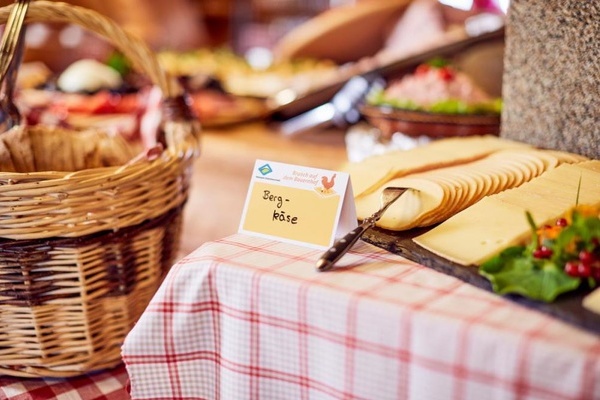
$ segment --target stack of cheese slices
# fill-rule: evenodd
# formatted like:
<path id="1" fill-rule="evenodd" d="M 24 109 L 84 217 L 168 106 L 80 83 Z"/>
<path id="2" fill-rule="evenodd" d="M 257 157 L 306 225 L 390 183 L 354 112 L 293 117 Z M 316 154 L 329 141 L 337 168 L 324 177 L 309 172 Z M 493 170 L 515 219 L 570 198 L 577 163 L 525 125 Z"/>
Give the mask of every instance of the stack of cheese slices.
<path id="1" fill-rule="evenodd" d="M 442 139 L 410 151 L 389 153 L 347 166 L 353 186 L 358 219 L 366 218 L 379 208 L 381 194 L 384 188 L 390 186 L 411 188 L 389 208 L 376 225 L 381 228 L 396 231 L 441 224 L 413 240 L 421 246 L 445 258 L 465 265 L 476 264 L 522 239 L 530 232 L 525 215 L 526 210 L 531 211 L 536 221 L 543 223 L 560 216 L 575 204 L 579 177 L 583 176 L 580 200 L 580 204 L 600 202 L 600 161 L 589 161 L 586 157 L 562 151 L 537 149 L 528 145 L 491 136 Z"/>
<path id="2" fill-rule="evenodd" d="M 526 212 L 530 212 L 535 222 L 539 225 L 549 224 L 561 217 L 576 204 L 591 205 L 600 205 L 600 160 L 591 160 L 573 164 L 563 164 L 520 186 L 485 198 L 470 207 L 448 219 L 436 227 L 413 239 L 417 244 L 445 258 L 463 265 L 477 265 L 497 254 L 506 247 L 525 242 L 531 235 L 531 229 L 525 216 Z"/>

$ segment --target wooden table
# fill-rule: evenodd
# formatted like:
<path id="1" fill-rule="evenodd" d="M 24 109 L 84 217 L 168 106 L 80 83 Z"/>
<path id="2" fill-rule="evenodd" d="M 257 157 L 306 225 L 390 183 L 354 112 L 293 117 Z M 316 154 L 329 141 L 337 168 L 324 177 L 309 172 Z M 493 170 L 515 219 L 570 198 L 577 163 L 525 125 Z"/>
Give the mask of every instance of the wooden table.
<path id="1" fill-rule="evenodd" d="M 256 159 L 261 159 L 318 168 L 337 170 L 347 161 L 343 130 L 333 129 L 307 133 L 299 136 L 287 137 L 283 135 L 273 126 L 268 126 L 263 123 L 251 123 L 220 129 L 204 129 L 202 136 L 202 154 L 196 162 L 190 192 L 190 196 L 184 212 L 184 226 L 180 253 L 187 254 L 205 242 L 218 239 L 237 232 L 252 171 Z"/>

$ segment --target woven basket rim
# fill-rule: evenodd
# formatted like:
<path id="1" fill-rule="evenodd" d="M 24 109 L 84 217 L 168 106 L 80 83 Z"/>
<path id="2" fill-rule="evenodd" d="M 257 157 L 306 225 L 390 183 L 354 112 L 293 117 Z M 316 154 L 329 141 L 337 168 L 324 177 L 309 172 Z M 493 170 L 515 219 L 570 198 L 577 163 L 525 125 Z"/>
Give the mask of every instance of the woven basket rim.
<path id="1" fill-rule="evenodd" d="M 157 57 L 142 40 L 129 34 L 114 21 L 92 10 L 66 3 L 39 0 L 31 2 L 25 22 L 59 22 L 76 24 L 98 35 L 111 43 L 125 55 L 139 71 L 145 73 L 161 91 L 163 111 L 162 129 L 166 148 L 159 156 L 151 159 L 142 154 L 124 165 L 99 167 L 69 171 L 0 172 L 0 238 L 17 239 L 31 239 L 35 237 L 78 236 L 93 233 L 94 229 L 103 230 L 108 228 L 119 229 L 157 216 L 184 202 L 187 195 L 187 177 L 193 162 L 199 154 L 200 123 L 190 110 L 182 93 L 182 89 L 161 67 Z M 0 23 L 5 23 L 14 4 L 0 8 Z"/>
<path id="2" fill-rule="evenodd" d="M 162 94 L 163 103 L 172 106 L 165 110 L 167 115 L 172 113 L 173 104 L 179 107 L 190 107 L 186 100 L 178 100 L 184 97 L 183 89 L 176 79 L 169 75 L 160 64 L 157 56 L 147 45 L 143 40 L 127 32 L 113 20 L 93 10 L 59 1 L 38 0 L 30 2 L 25 21 L 25 25 L 34 22 L 59 22 L 75 24 L 96 34 L 113 45 L 124 54 L 136 70 L 148 76 L 153 84 L 159 88 Z M 162 125 L 165 131 L 167 150 L 177 156 L 184 157 L 190 151 L 197 152 L 199 144 L 197 139 L 200 129 L 199 122 L 190 111 L 178 111 L 174 117 L 174 123 L 166 123 Z M 5 24 L 14 5 L 12 4 L 0 8 L 0 24 Z M 176 131 L 182 130 L 189 130 L 192 135 L 182 135 Z M 113 167 L 97 167 L 101 169 L 105 168 L 108 173 L 112 172 Z"/>

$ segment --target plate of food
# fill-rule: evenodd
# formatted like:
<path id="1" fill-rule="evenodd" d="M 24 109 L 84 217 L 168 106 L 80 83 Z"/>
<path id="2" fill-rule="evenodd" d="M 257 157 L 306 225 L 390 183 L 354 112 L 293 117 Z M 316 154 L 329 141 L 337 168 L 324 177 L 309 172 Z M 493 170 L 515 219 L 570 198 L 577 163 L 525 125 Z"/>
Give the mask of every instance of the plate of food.
<path id="1" fill-rule="evenodd" d="M 226 88 L 225 81 L 227 77 L 245 73 L 252 68 L 245 59 L 227 48 L 199 48 L 186 51 L 165 50 L 158 53 L 158 59 L 162 67 L 171 75 L 177 78 L 187 92 L 191 107 L 204 127 L 216 128 L 263 118 L 269 113 L 264 100 L 255 96 L 241 95 L 229 92 Z"/>
<path id="2" fill-rule="evenodd" d="M 445 59 L 437 58 L 417 66 L 412 72 L 397 78 L 388 80 L 385 86 L 373 88 L 361 108 L 362 116 L 374 126 L 380 129 L 384 137 L 389 137 L 397 132 L 413 137 L 425 136 L 434 138 L 478 135 L 499 135 L 502 104 L 501 98 L 491 96 L 478 86 L 470 76 Z"/>
<path id="3" fill-rule="evenodd" d="M 19 79 L 15 96 L 17 105 L 29 125 L 34 126 L 40 124 L 74 129 L 99 128 L 132 140 L 139 138 L 140 121 L 147 109 L 148 96 L 151 86 L 148 80 L 124 66 L 122 57 L 118 55 L 120 67 L 115 64 L 111 65 L 117 59 L 102 61 L 91 59 L 81 59 L 74 62 L 62 71 L 51 71 L 40 62 L 35 62 L 22 65 L 19 71 Z"/>
<path id="4" fill-rule="evenodd" d="M 159 60 L 164 68 L 183 83 L 192 100 L 192 108 L 196 111 L 203 126 L 214 127 L 255 120 L 269 116 L 274 110 L 274 100 L 292 93 L 297 95 L 311 91 L 338 76 L 338 66 L 330 60 L 304 57 L 276 61 L 263 67 L 253 65 L 245 58 L 226 48 L 214 49 L 200 48 L 184 52 L 164 51 L 158 54 Z"/>

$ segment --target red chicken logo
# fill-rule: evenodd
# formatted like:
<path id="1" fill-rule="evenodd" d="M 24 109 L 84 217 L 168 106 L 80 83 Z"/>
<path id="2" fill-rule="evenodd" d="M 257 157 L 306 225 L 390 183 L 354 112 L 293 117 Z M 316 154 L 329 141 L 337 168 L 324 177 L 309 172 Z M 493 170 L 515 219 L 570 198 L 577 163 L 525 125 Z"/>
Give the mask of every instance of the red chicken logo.
<path id="1" fill-rule="evenodd" d="M 325 191 L 329 191 L 335 184 L 335 179 L 336 175 L 335 172 L 331 177 L 331 178 L 326 177 L 328 176 L 322 176 L 321 181 L 323 188 Z"/>

